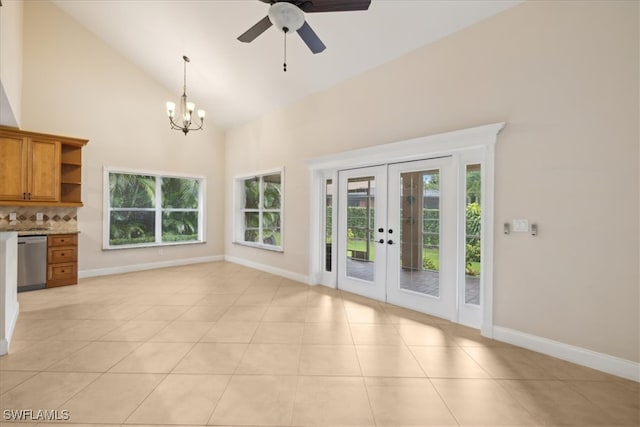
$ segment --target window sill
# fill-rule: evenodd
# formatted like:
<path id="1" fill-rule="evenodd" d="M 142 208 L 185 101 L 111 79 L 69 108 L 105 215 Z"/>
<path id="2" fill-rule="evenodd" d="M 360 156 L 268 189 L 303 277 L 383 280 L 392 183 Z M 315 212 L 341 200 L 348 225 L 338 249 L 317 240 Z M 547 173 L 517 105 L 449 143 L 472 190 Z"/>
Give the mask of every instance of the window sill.
<path id="1" fill-rule="evenodd" d="M 197 241 L 189 241 L 175 242 L 155 243 L 157 242 L 141 244 L 105 246 L 104 245 L 102 249 L 106 251 L 115 250 L 126 249 L 149 248 L 160 248 L 170 246 L 177 246 L 199 244 L 203 244 L 207 242 L 204 240 L 199 240 Z"/>
<path id="2" fill-rule="evenodd" d="M 235 241 L 231 243 L 238 245 L 250 247 L 254 248 L 267 250 L 269 251 L 283 253 L 284 251 L 282 246 L 267 245 L 265 244 L 251 242 Z"/>

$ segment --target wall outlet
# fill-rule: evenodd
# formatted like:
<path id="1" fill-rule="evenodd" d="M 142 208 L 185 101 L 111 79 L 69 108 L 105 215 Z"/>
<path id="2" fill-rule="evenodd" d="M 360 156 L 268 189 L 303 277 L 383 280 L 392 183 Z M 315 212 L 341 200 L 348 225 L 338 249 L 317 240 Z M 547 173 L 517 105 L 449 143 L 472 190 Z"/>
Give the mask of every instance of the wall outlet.
<path id="1" fill-rule="evenodd" d="M 17 214 L 14 212 L 13 212 L 9 214 L 9 221 L 16 221 L 17 217 Z"/>
<path id="2" fill-rule="evenodd" d="M 514 219 L 512 222 L 512 228 L 513 232 L 528 232 L 529 230 L 529 223 L 527 219 Z"/>

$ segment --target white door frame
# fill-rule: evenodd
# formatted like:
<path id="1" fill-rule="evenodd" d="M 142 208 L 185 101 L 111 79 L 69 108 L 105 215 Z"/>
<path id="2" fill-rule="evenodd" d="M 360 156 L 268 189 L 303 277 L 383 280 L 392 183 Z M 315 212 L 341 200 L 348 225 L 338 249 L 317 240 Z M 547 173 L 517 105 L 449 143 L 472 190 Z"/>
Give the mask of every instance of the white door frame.
<path id="1" fill-rule="evenodd" d="M 483 336 L 493 338 L 493 285 L 494 183 L 495 146 L 498 134 L 506 124 L 502 122 L 470 128 L 339 153 L 308 160 L 307 164 L 311 171 L 310 204 L 310 237 L 309 241 L 310 265 L 309 277 L 312 283 L 336 287 L 335 265 L 331 272 L 325 271 L 323 244 L 324 236 L 324 183 L 327 178 L 337 181 L 337 170 L 389 163 L 424 159 L 441 156 L 459 154 L 456 158 L 460 159 L 457 165 L 458 173 L 469 163 L 482 163 L 482 193 L 483 201 L 481 249 L 482 253 L 481 284 L 481 297 L 480 330 Z M 458 317 L 453 322 L 465 322 Z M 336 213 L 333 208 L 334 222 Z"/>

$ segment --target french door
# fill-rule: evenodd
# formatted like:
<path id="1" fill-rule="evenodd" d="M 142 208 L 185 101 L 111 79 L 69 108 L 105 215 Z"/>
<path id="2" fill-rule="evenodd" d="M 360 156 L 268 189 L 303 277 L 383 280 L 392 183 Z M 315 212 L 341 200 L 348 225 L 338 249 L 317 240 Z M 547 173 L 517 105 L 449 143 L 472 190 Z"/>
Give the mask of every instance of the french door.
<path id="1" fill-rule="evenodd" d="M 379 300 L 386 301 L 386 255 L 388 246 L 387 239 L 388 234 L 387 225 L 387 166 L 375 166 L 342 171 L 339 172 L 338 201 L 339 210 L 338 217 L 338 260 L 337 264 L 338 280 L 338 287 L 348 291 Z"/>
<path id="2" fill-rule="evenodd" d="M 313 282 L 401 305 L 480 329 L 484 336 L 493 337 L 493 303 L 494 169 L 496 137 L 506 123 L 495 123 L 319 157 L 306 161 L 312 171 L 310 220 L 311 228 L 310 251 L 311 257 L 310 278 Z"/>
<path id="3" fill-rule="evenodd" d="M 407 162 L 338 171 L 338 186 L 337 279 L 339 288 L 365 296 L 449 319 L 455 316 L 458 252 L 457 223 L 457 177 L 452 165 L 452 157 Z"/>

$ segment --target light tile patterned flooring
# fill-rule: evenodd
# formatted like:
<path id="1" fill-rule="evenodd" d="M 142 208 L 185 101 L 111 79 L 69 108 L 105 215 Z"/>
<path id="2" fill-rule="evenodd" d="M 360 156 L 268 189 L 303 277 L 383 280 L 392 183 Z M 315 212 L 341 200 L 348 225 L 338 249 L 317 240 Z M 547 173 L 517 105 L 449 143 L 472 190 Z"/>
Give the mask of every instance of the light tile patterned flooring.
<path id="1" fill-rule="evenodd" d="M 476 331 L 425 315 L 323 287 L 312 287 L 229 263 L 220 262 L 81 280 L 80 285 L 19 294 L 21 311 L 10 354 L 0 358 L 0 405 L 4 418 L 6 409 L 55 409 L 68 411 L 70 423 L 110 425 L 189 425 L 354 426 L 545 425 L 604 426 L 640 424 L 639 384 L 481 337 Z"/>

